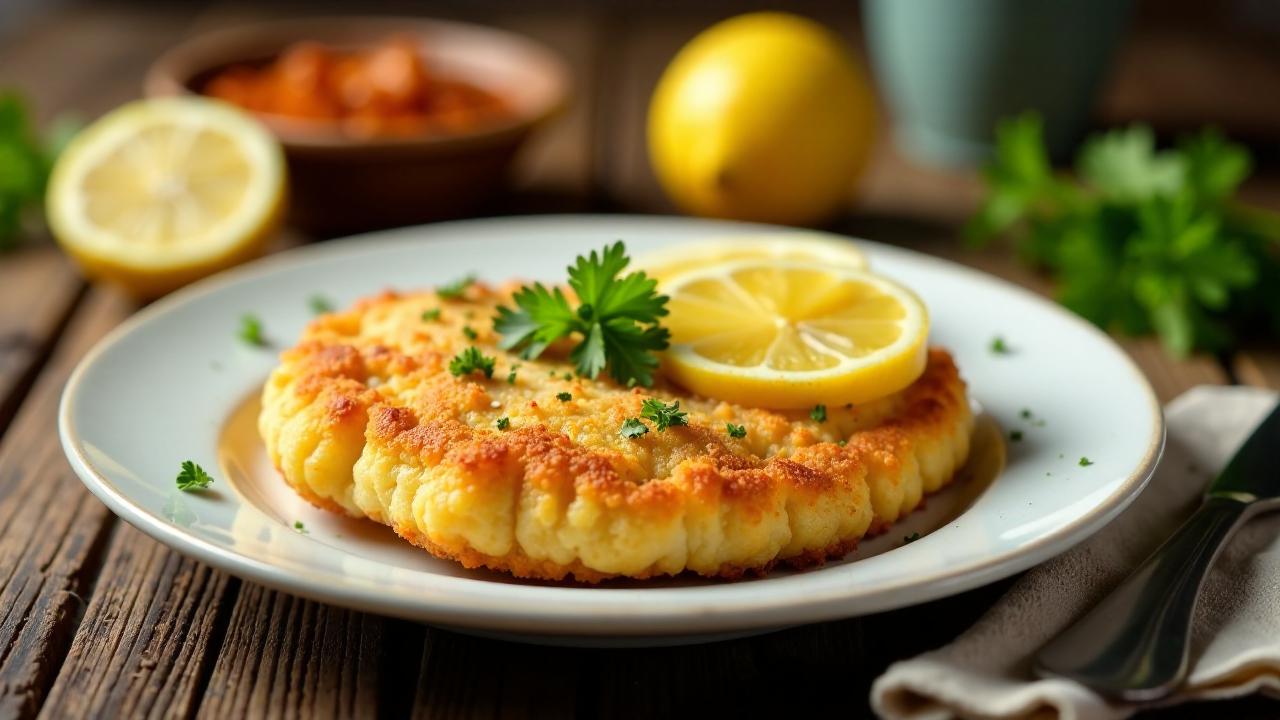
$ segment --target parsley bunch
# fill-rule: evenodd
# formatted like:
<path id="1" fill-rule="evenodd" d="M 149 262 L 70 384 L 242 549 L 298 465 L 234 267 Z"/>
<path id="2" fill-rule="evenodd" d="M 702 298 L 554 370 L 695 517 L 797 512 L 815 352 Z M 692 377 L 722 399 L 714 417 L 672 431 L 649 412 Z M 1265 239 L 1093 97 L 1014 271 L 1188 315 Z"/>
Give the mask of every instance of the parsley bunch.
<path id="1" fill-rule="evenodd" d="M 0 92 L 0 252 L 14 247 L 28 214 L 38 209 L 43 200 L 46 182 L 58 147 L 71 133 L 65 127 L 58 134 L 65 137 L 56 142 L 47 142 L 35 132 L 24 100 L 17 92 Z"/>
<path id="2" fill-rule="evenodd" d="M 1134 334 L 1158 333 L 1169 352 L 1182 357 L 1194 350 L 1225 351 L 1237 343 L 1242 330 L 1262 324 L 1280 331 L 1280 261 L 1275 243 L 1277 222 L 1270 214 L 1240 205 L 1231 199 L 1251 168 L 1248 152 L 1210 130 L 1183 140 L 1175 149 L 1157 150 L 1150 128 L 1135 126 L 1095 136 L 1084 142 L 1076 162 L 1076 180 L 1056 173 L 1048 161 L 1039 117 L 1030 114 L 1000 124 L 995 156 L 984 172 L 989 194 L 966 228 L 966 236 L 978 245 L 997 235 L 1012 236 L 1023 259 L 1050 272 L 1058 282 L 1058 299 L 1069 308 L 1103 328 Z"/>
<path id="3" fill-rule="evenodd" d="M 539 283 L 521 288 L 513 297 L 517 309 L 500 307 L 493 327 L 502 337 L 499 347 L 520 352 L 527 359 L 537 358 L 551 343 L 575 335 L 581 339 L 569 354 L 579 375 L 594 379 L 605 368 L 618 383 L 650 386 L 659 361 L 654 353 L 668 346 L 669 332 L 658 324 L 659 318 L 667 314 L 667 297 L 656 292 L 656 281 L 639 272 L 620 275 L 629 262 L 623 242 L 617 242 L 598 253 L 594 250 L 587 256 L 578 256 L 574 265 L 568 268 L 568 283 L 580 301 L 575 309 L 560 288 L 550 290 Z"/>

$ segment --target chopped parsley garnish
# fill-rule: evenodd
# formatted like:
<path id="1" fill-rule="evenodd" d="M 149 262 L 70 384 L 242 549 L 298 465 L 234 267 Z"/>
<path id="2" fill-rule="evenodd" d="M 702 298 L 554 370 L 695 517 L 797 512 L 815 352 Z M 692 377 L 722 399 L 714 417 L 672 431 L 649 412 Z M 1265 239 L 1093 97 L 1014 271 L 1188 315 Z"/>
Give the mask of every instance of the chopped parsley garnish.
<path id="1" fill-rule="evenodd" d="M 570 381 L 574 378 L 573 377 L 572 373 L 566 371 L 562 376 L 562 379 L 566 381 Z"/>
<path id="2" fill-rule="evenodd" d="M 629 263 L 624 243 L 619 242 L 578 258 L 568 269 L 568 284 L 578 296 L 579 303 L 575 309 L 560 288 L 549 289 L 539 283 L 521 288 L 513 297 L 517 309 L 500 307 L 494 323 L 494 330 L 502 335 L 501 348 L 518 352 L 528 359 L 536 358 L 553 342 L 574 335 L 581 339 L 569 354 L 580 376 L 595 379 L 605 368 L 618 383 L 651 386 L 658 361 L 655 353 L 668 347 L 669 332 L 659 325 L 659 318 L 667 314 L 667 297 L 656 292 L 656 282 L 641 271 L 620 275 Z"/>
<path id="3" fill-rule="evenodd" d="M 308 302 L 312 312 L 317 315 L 332 312 L 334 308 L 333 304 L 327 297 L 320 295 L 313 295 Z"/>
<path id="4" fill-rule="evenodd" d="M 990 352 L 999 355 L 1006 355 L 1011 353 L 1011 350 L 1002 336 L 995 336 L 990 343 Z"/>
<path id="5" fill-rule="evenodd" d="M 263 335 L 263 330 L 261 320 L 255 315 L 246 313 L 241 316 L 238 332 L 238 337 L 244 342 L 250 345 L 261 347 L 266 345 L 266 341 Z"/>
<path id="6" fill-rule="evenodd" d="M 190 491 L 204 489 L 213 482 L 213 478 L 200 466 L 192 461 L 188 460 L 181 463 L 181 470 L 176 479 L 176 487 L 182 491 Z"/>
<path id="7" fill-rule="evenodd" d="M 1014 430 L 1009 433 L 1009 437 L 1011 441 L 1016 442 L 1022 441 L 1023 437 L 1023 432 L 1019 430 Z"/>
<path id="8" fill-rule="evenodd" d="M 1081 456 L 1077 464 L 1082 467 L 1086 467 L 1094 464 L 1095 463 L 1085 456 Z"/>
<path id="9" fill-rule="evenodd" d="M 556 395 L 557 399 L 562 402 L 569 402 L 572 398 L 572 394 L 568 392 L 561 392 Z"/>
<path id="10" fill-rule="evenodd" d="M 642 403 L 641 417 L 653 421 L 657 430 L 661 432 L 670 427 L 688 425 L 687 413 L 679 410 L 679 400 L 668 405 L 655 398 L 648 398 Z"/>
<path id="11" fill-rule="evenodd" d="M 441 309 L 437 307 L 423 311 L 420 318 L 425 322 L 430 322 L 438 320 L 441 314 Z"/>
<path id="12" fill-rule="evenodd" d="M 914 532 L 910 535 L 904 536 L 903 540 L 904 544 L 909 544 L 921 538 L 920 532 Z"/>
<path id="13" fill-rule="evenodd" d="M 619 434 L 625 438 L 635 438 L 643 435 L 649 432 L 649 428 L 637 418 L 628 418 L 622 424 Z"/>
<path id="14" fill-rule="evenodd" d="M 518 364 L 512 366 L 507 375 L 507 380 L 506 378 L 508 384 L 514 384 L 516 380 L 517 376 L 517 370 L 520 366 Z"/>
<path id="15" fill-rule="evenodd" d="M 748 434 L 744 425 L 737 425 L 730 423 L 726 423 L 726 433 L 732 438 L 743 438 Z"/>
<path id="16" fill-rule="evenodd" d="M 476 331 L 468 325 L 463 325 L 462 331 L 465 337 L 469 340 L 473 341 L 477 339 L 478 335 Z"/>
<path id="17" fill-rule="evenodd" d="M 1023 408 L 1020 412 L 1020 417 L 1028 422 L 1035 427 L 1043 427 L 1046 425 L 1046 421 L 1042 418 L 1036 418 L 1030 409 Z"/>
<path id="18" fill-rule="evenodd" d="M 295 521 L 293 525 L 293 529 L 297 532 L 303 534 L 307 534 L 307 531 L 302 521 Z"/>
<path id="19" fill-rule="evenodd" d="M 451 359 L 448 367 L 451 374 L 458 376 L 462 376 L 481 370 L 487 378 L 492 378 L 496 361 L 494 357 L 485 356 L 475 346 L 469 346 Z"/>
<path id="20" fill-rule="evenodd" d="M 827 407 L 823 404 L 817 404 L 810 410 L 809 417 L 816 422 L 821 423 L 827 421 Z"/>
<path id="21" fill-rule="evenodd" d="M 510 421 L 509 417 L 504 416 L 497 419 L 495 425 L 498 430 L 507 430 L 510 426 Z"/>
<path id="22" fill-rule="evenodd" d="M 467 274 L 466 276 L 445 285 L 436 288 L 436 293 L 440 298 L 452 300 L 461 298 L 465 292 L 467 288 L 476 282 L 477 278 L 475 274 Z"/>

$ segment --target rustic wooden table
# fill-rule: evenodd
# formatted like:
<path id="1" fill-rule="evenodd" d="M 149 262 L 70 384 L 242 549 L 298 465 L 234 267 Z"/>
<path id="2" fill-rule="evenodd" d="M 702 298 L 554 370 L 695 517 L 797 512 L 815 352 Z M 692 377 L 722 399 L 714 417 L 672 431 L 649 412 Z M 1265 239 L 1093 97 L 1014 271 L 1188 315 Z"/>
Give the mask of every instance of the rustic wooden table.
<path id="1" fill-rule="evenodd" d="M 116 518 L 83 488 L 62 457 L 55 425 L 55 407 L 69 371 L 95 341 L 137 308 L 111 290 L 88 286 L 49 242 L 36 242 L 0 259 L 0 717 L 205 716 L 660 716 L 692 709 L 783 711 L 814 703 L 864 717 L 870 681 L 890 662 L 943 643 L 965 628 L 1009 586 L 1007 581 L 930 604 L 871 617 L 797 628 L 755 638 L 686 648 L 615 651 L 545 648 L 490 641 L 307 601 L 232 578 L 159 545 Z M 486 3 L 484 13 L 452 13 L 527 33 L 553 45 L 572 62 L 577 88 L 576 103 L 523 157 L 511 193 L 491 209 L 494 214 L 555 211 L 668 212 L 644 160 L 642 120 L 648 93 L 667 58 L 695 32 L 725 11 L 627 12 L 627 5 L 571 7 L 541 12 Z M 63 6 L 0 38 L 0 86 L 22 87 L 45 118 L 69 110 L 88 118 L 137 95 L 143 70 L 156 54 L 185 35 L 263 15 L 249 5 L 84 4 Z M 1104 121 L 1150 116 L 1173 130 L 1212 116 L 1255 136 L 1277 127 L 1280 75 L 1274 54 L 1210 34 L 1145 25 L 1123 54 L 1101 110 Z M 979 195 L 974 175 L 921 170 L 898 158 L 887 145 L 880 151 L 854 210 L 835 230 L 909 245 L 972 265 L 1043 292 L 1048 285 L 1001 252 L 969 253 L 958 248 L 954 231 Z M 1280 354 L 1273 345 L 1222 358 L 1169 359 L 1153 340 L 1121 340 L 1165 401 L 1196 384 L 1235 382 L 1280 387 Z M 1278 707 L 1256 698 L 1213 706 L 1186 706 L 1163 714 L 1274 717 Z M 841 4 L 806 8 L 843 32 L 856 35 L 855 11 Z M 1246 189 L 1252 200 L 1280 208 L 1280 178 L 1265 173 Z M 1252 82 L 1249 103 L 1226 97 L 1215 78 L 1227 75 Z"/>

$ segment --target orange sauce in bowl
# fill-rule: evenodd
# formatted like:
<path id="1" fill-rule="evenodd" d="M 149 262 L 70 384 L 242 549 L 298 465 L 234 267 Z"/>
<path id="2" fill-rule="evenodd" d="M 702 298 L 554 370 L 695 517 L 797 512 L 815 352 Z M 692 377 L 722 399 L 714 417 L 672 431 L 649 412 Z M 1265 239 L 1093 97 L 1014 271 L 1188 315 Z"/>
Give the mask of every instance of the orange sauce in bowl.
<path id="1" fill-rule="evenodd" d="M 204 94 L 232 103 L 256 113 L 305 120 L 335 123 L 343 133 L 359 138 L 398 137 L 438 134 L 465 134 L 512 117 L 511 107 L 499 96 L 472 83 L 433 74 L 415 43 L 405 38 L 393 38 L 371 48 L 357 51 L 342 51 L 311 42 L 297 43 L 265 66 L 234 65 L 218 72 L 201 88 Z"/>

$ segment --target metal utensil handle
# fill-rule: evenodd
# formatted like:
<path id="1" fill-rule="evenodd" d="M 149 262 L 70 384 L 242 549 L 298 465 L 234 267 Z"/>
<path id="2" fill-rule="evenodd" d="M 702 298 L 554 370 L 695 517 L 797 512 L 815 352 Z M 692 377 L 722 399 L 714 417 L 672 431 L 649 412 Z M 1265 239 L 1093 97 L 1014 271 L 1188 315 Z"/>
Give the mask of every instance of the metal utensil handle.
<path id="1" fill-rule="evenodd" d="M 1199 588 L 1216 556 L 1244 515 L 1250 504 L 1234 497 L 1209 497 L 1181 527 L 1108 596 L 1082 618 L 1049 643 L 1037 656 L 1037 674 L 1073 679 L 1106 696 L 1135 700 L 1159 698 L 1171 692 L 1185 677 L 1191 624 Z"/>

